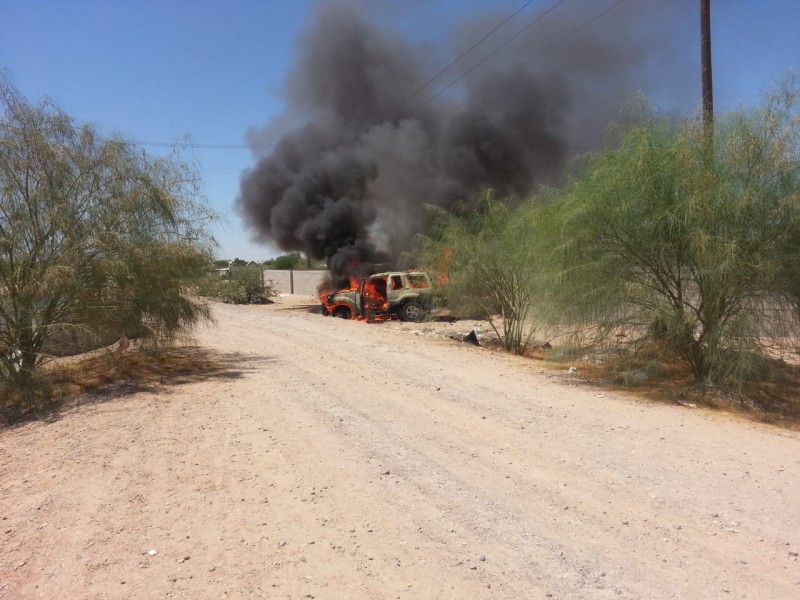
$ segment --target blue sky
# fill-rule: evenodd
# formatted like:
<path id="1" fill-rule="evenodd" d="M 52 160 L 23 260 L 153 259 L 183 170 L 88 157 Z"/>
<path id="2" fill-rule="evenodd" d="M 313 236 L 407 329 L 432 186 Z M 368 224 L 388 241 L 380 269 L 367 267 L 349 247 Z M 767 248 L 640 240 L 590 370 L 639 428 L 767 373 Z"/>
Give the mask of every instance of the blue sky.
<path id="1" fill-rule="evenodd" d="M 314 0 L 241 0 L 0 0 L 0 64 L 27 99 L 35 101 L 46 95 L 80 121 L 92 121 L 103 131 L 142 141 L 174 142 L 188 135 L 197 144 L 244 144 L 247 127 L 263 127 L 285 109 L 280 92 L 294 55 L 295 37 L 312 16 Z M 717 111 L 755 104 L 761 92 L 775 85 L 788 70 L 800 68 L 800 2 L 785 0 L 712 0 L 715 102 Z M 213 230 L 220 244 L 219 257 L 264 260 L 280 251 L 252 243 L 233 207 L 242 171 L 255 162 L 248 148 L 194 148 L 186 152 L 200 167 L 206 195 L 224 221 Z M 510 14 L 527 2 L 523 0 L 389 0 L 362 3 L 370 13 L 389 20 L 408 35 L 437 44 L 452 24 L 471 13 L 494 9 L 498 15 Z M 674 0 L 687 10 L 687 28 L 674 32 L 694 51 L 698 41 L 697 0 Z M 699 57 L 696 72 L 686 74 L 690 92 L 678 99 L 677 109 L 691 112 L 699 103 Z M 538 0 L 519 15 L 518 23 L 526 23 L 536 11 L 553 4 L 552 0 Z M 596 0 L 599 7 L 612 4 L 612 0 Z M 146 146 L 149 152 L 160 153 L 159 147 Z"/>

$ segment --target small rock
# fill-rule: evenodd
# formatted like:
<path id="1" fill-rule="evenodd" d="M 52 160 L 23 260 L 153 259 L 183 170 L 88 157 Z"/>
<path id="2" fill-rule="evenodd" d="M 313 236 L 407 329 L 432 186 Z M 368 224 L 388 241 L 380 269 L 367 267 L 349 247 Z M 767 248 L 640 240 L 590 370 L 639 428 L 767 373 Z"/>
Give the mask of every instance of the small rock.
<path id="1" fill-rule="evenodd" d="M 576 367 L 572 366 L 567 370 L 567 374 L 571 375 L 575 374 L 577 370 Z"/>
<path id="2" fill-rule="evenodd" d="M 485 555 L 480 555 L 478 558 L 479 561 L 484 562 L 486 561 L 486 559 Z"/>
<path id="3" fill-rule="evenodd" d="M 158 551 L 154 549 L 151 549 L 147 551 L 147 554 L 151 556 L 154 556 L 158 554 Z"/>
<path id="4" fill-rule="evenodd" d="M 390 470 L 385 470 L 387 471 L 382 472 L 382 475 L 390 475 Z"/>

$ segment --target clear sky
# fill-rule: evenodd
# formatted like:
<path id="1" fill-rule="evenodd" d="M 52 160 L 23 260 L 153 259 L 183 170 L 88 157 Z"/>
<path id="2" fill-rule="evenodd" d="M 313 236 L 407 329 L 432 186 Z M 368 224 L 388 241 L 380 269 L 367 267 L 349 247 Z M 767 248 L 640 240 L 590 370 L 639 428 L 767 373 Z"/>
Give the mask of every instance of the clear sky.
<path id="1" fill-rule="evenodd" d="M 243 145 L 248 127 L 263 127 L 285 109 L 280 92 L 294 55 L 296 35 L 310 20 L 315 1 L 307 0 L 0 0 L 0 62 L 20 91 L 32 102 L 48 96 L 79 121 L 92 121 L 104 132 L 117 132 L 127 138 L 147 142 L 175 142 L 188 135 L 197 145 Z M 715 102 L 717 111 L 758 103 L 760 93 L 776 84 L 790 69 L 800 69 L 800 3 L 795 0 L 712 0 Z M 186 152 L 200 167 L 206 195 L 224 221 L 213 230 L 220 244 L 218 257 L 262 260 L 280 253 L 276 249 L 251 243 L 234 208 L 241 173 L 255 162 L 248 148 L 192 148 Z M 363 3 L 374 14 L 383 3 L 406 34 L 437 43 L 449 26 L 473 12 L 492 10 L 509 15 L 527 2 L 521 0 L 377 0 Z M 685 5 L 690 30 L 675 33 L 685 37 L 687 44 L 698 44 L 698 0 L 661 0 Z M 700 103 L 699 58 L 697 72 L 688 76 L 697 83 L 695 96 L 686 97 L 680 108 L 690 112 Z M 537 0 L 518 15 L 519 24 L 555 2 L 551 0 Z M 598 6 L 612 5 L 614 0 L 596 0 Z M 144 146 L 152 153 L 163 151 L 156 146 Z"/>

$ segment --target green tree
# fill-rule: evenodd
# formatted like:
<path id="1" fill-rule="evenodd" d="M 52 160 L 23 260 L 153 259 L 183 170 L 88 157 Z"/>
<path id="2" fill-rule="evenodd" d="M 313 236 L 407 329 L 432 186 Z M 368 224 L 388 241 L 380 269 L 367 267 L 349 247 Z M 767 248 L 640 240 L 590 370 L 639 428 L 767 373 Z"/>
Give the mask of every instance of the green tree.
<path id="1" fill-rule="evenodd" d="M 247 266 L 233 270 L 221 299 L 226 302 L 237 304 L 262 304 L 270 302 L 270 298 L 275 294 L 270 287 L 263 282 L 262 268 L 254 266 Z"/>
<path id="2" fill-rule="evenodd" d="M 265 268 L 279 270 L 296 270 L 306 268 L 306 260 L 298 253 L 289 253 L 291 254 L 282 255 L 266 261 Z"/>
<path id="3" fill-rule="evenodd" d="M 59 340 L 77 331 L 96 339 L 124 334 L 167 343 L 185 329 L 210 316 L 207 306 L 186 293 L 186 282 L 206 272 L 210 259 L 211 240 L 204 230 L 211 215 L 198 193 L 196 172 L 173 156 L 155 159 L 117 138 L 100 136 L 93 126 L 78 124 L 47 100 L 33 106 L 20 96 L 7 80 L 0 77 L 0 102 L 3 112 L 0 122 L 0 362 L 0 380 L 9 388 L 25 394 L 32 388 L 36 368 L 53 352 L 57 352 Z"/>
<path id="4" fill-rule="evenodd" d="M 200 296 L 227 303 L 240 304 L 262 304 L 270 302 L 275 293 L 271 285 L 264 282 L 262 268 L 257 266 L 245 266 L 232 269 L 224 275 L 214 272 L 208 273 L 197 282 L 195 292 Z"/>
<path id="5" fill-rule="evenodd" d="M 530 315 L 535 295 L 536 263 L 535 246 L 530 235 L 533 215 L 496 198 L 493 192 L 487 190 L 475 209 L 451 213 L 442 211 L 438 213 L 432 235 L 421 239 L 420 254 L 421 262 L 445 284 L 447 296 L 455 308 L 468 312 L 477 312 L 486 318 L 498 338 L 507 350 L 520 354 L 525 352 L 534 331 L 534 322 Z"/>
<path id="6" fill-rule="evenodd" d="M 596 327 L 598 332 L 624 334 L 634 339 L 658 338 L 677 351 L 699 380 L 739 384 L 758 375 L 770 350 L 792 339 L 790 329 L 797 325 L 797 313 L 789 310 L 792 299 L 797 300 L 797 265 L 800 261 L 800 175 L 797 96 L 791 85 L 768 99 L 764 108 L 717 117 L 713 160 L 709 160 L 701 122 L 677 122 L 655 119 L 626 129 L 613 148 L 584 157 L 581 171 L 542 213 L 537 238 L 553 260 L 548 288 L 563 322 Z"/>

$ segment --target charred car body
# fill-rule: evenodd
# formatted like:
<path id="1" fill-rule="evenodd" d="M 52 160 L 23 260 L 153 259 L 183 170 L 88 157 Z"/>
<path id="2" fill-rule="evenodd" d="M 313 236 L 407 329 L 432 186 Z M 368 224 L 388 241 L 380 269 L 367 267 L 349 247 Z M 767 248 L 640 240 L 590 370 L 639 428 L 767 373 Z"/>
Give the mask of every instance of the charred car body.
<path id="1" fill-rule="evenodd" d="M 434 304 L 434 295 L 431 280 L 427 273 L 414 271 L 379 273 L 358 282 L 352 279 L 350 289 L 333 292 L 323 292 L 320 296 L 323 314 L 348 319 L 362 318 L 371 321 L 397 317 L 405 321 L 421 321 Z"/>

